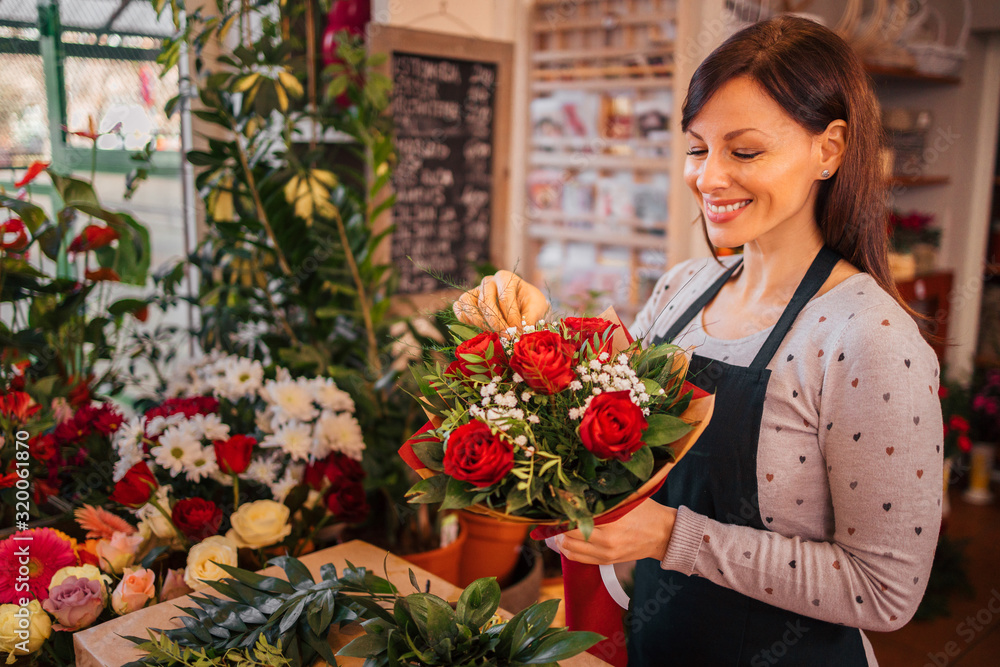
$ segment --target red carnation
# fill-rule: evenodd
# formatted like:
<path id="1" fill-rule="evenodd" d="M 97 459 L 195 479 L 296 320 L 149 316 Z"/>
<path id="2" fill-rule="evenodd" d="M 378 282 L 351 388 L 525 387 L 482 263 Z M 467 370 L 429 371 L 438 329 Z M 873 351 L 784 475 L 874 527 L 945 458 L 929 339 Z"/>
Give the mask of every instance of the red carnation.
<path id="1" fill-rule="evenodd" d="M 70 244 L 68 250 L 75 253 L 85 252 L 107 246 L 114 241 L 120 239 L 120 234 L 112 228 L 100 225 L 88 225 Z"/>
<path id="2" fill-rule="evenodd" d="M 569 338 L 577 342 L 578 347 L 583 347 L 589 345 L 593 348 L 593 341 L 595 336 L 604 341 L 597 352 L 611 352 L 612 346 L 612 335 L 619 325 L 602 318 L 591 318 L 568 317 L 561 320 Z"/>
<path id="3" fill-rule="evenodd" d="M 545 330 L 524 335 L 514 345 L 510 361 L 510 367 L 521 376 L 532 389 L 545 394 L 553 394 L 564 390 L 575 377 L 572 368 L 576 348 L 572 342 L 565 339 L 555 332 Z"/>
<path id="4" fill-rule="evenodd" d="M 324 459 L 309 464 L 304 471 L 304 481 L 312 488 L 316 490 L 322 490 L 327 483 L 332 483 L 340 479 L 359 482 L 365 478 L 365 472 L 358 462 L 339 452 L 334 452 Z"/>
<path id="5" fill-rule="evenodd" d="M 124 420 L 123 416 L 115 407 L 110 404 L 102 404 L 92 410 L 92 417 L 91 422 L 93 426 L 97 431 L 106 436 L 111 436 L 119 429 Z"/>
<path id="6" fill-rule="evenodd" d="M 449 436 L 444 456 L 444 473 L 456 479 L 472 483 L 476 487 L 487 487 L 498 482 L 513 468 L 514 462 L 513 450 L 510 445 L 491 432 L 487 425 L 479 421 L 473 421 L 455 429 Z"/>
<path id="7" fill-rule="evenodd" d="M 28 246 L 30 242 L 25 225 L 20 219 L 13 218 L 0 224 L 0 249 L 15 252 L 21 252 Z"/>
<path id="8" fill-rule="evenodd" d="M 455 353 L 456 359 L 448 368 L 446 372 L 454 373 L 458 372 L 467 377 L 478 374 L 493 376 L 503 376 L 508 366 L 508 359 L 498 334 L 494 332 L 483 332 L 457 346 Z M 474 355 L 483 359 L 485 361 L 471 361 L 462 355 Z M 469 368 L 474 366 L 485 367 L 487 371 L 476 371 Z"/>
<path id="9" fill-rule="evenodd" d="M 168 399 L 158 406 L 147 410 L 145 416 L 149 422 L 156 417 L 168 417 L 174 414 L 182 414 L 189 419 L 198 414 L 206 415 L 216 413 L 219 407 L 218 399 L 208 396 L 198 396 L 196 397 Z"/>
<path id="10" fill-rule="evenodd" d="M 350 480 L 344 476 L 332 482 L 325 496 L 325 505 L 336 520 L 351 523 L 361 522 L 368 514 L 369 508 L 366 495 L 363 486 L 359 482 Z"/>
<path id="11" fill-rule="evenodd" d="M 196 497 L 177 501 L 172 509 L 171 517 L 176 527 L 187 538 L 193 542 L 199 542 L 217 533 L 223 517 L 222 510 L 212 501 Z"/>
<path id="12" fill-rule="evenodd" d="M 158 487 L 158 483 L 145 461 L 140 461 L 129 469 L 121 480 L 116 483 L 114 491 L 108 498 L 112 501 L 134 509 L 138 509 L 146 504 Z"/>
<path id="13" fill-rule="evenodd" d="M 643 432 L 649 427 L 641 409 L 631 401 L 629 391 L 604 392 L 593 398 L 580 424 L 579 433 L 583 445 L 598 457 L 604 459 L 616 458 L 623 461 L 630 460 L 634 452 L 641 448 Z"/>
<path id="14" fill-rule="evenodd" d="M 255 438 L 240 434 L 236 434 L 227 440 L 216 440 L 213 444 L 217 462 L 221 472 L 225 474 L 239 474 L 245 472 L 249 465 L 253 449 L 257 442 Z"/>

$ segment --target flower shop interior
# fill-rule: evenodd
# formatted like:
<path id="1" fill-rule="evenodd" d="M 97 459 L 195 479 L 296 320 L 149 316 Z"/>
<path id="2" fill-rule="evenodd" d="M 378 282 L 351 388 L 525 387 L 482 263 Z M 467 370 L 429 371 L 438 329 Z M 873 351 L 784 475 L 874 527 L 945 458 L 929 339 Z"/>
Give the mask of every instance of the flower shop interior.
<path id="1" fill-rule="evenodd" d="M 495 358 L 509 343 L 474 345 L 482 334 L 456 321 L 450 304 L 487 275 L 506 268 L 543 289 L 554 317 L 605 318 L 608 307 L 628 326 L 669 267 L 712 252 L 696 221 L 700 207 L 681 182 L 688 146 L 679 124 L 685 90 L 698 64 L 733 32 L 779 13 L 796 12 L 833 29 L 861 55 L 880 103 L 886 142 L 880 157 L 890 187 L 889 260 L 894 282 L 938 356 L 944 433 L 943 519 L 927 590 L 912 621 L 895 631 L 866 633 L 882 666 L 993 666 L 1000 661 L 1000 79 L 1000 2 L 984 0 L 0 0 L 0 608 L 0 655 L 9 665 L 116 666 L 137 661 L 154 665 L 469 664 L 622 665 L 624 640 L 576 627 L 565 597 L 563 564 L 527 513 L 502 522 L 481 487 L 496 482 L 501 461 L 466 470 L 431 440 L 456 393 L 453 377 L 482 378 L 481 395 L 509 415 L 520 398 L 497 391 Z M 608 331 L 583 329 L 593 354 L 627 347 Z M 513 480 L 529 504 L 549 464 Z M 788 647 L 778 641 L 762 664 L 776 664 Z M 561 516 L 582 520 L 566 491 Z M 639 456 L 614 464 L 638 476 Z"/>

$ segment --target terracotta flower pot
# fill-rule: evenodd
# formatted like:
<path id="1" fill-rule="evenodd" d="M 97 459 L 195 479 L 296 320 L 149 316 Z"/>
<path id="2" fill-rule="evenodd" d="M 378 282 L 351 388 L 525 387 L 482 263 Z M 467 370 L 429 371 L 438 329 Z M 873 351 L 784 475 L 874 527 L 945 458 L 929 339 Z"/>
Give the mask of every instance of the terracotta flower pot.
<path id="1" fill-rule="evenodd" d="M 501 587 L 506 585 L 517 562 L 524 542 L 531 526 L 527 524 L 508 523 L 483 515 L 463 511 L 461 515 L 468 529 L 468 535 L 463 552 L 460 579 L 460 585 L 464 587 L 480 577 L 496 576 Z"/>
<path id="2" fill-rule="evenodd" d="M 521 550 L 520 555 L 510 576 L 511 582 L 501 590 L 501 607 L 512 613 L 517 613 L 538 601 L 544 570 L 541 554 L 534 548 L 526 547 Z"/>
<path id="3" fill-rule="evenodd" d="M 455 585 L 461 585 L 461 572 L 460 568 L 463 555 L 463 550 L 469 534 L 469 530 L 464 516 L 459 516 L 459 536 L 449 545 L 428 551 L 418 553 L 403 555 L 401 557 L 419 567 Z"/>

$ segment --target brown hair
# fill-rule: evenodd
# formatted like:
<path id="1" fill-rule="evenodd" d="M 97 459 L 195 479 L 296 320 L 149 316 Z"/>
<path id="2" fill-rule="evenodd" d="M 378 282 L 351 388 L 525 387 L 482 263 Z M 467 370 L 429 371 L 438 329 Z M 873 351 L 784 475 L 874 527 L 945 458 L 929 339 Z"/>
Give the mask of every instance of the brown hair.
<path id="1" fill-rule="evenodd" d="M 713 94 L 729 81 L 745 75 L 759 85 L 798 123 L 810 133 L 821 134 L 834 119 L 847 122 L 846 146 L 842 162 L 836 174 L 820 183 L 814 214 L 825 243 L 859 269 L 868 273 L 911 314 L 899 294 L 888 267 L 888 183 L 882 169 L 881 150 L 885 143 L 880 114 L 880 108 L 861 60 L 846 42 L 829 29 L 802 17 L 782 15 L 752 25 L 731 36 L 702 62 L 693 75 L 684 104 L 681 127 L 684 132 Z"/>

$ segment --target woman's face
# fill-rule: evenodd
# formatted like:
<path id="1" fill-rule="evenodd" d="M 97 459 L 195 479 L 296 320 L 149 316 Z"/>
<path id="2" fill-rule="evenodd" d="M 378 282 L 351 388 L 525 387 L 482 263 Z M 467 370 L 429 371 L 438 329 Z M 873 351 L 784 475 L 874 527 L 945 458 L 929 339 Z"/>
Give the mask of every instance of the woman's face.
<path id="1" fill-rule="evenodd" d="M 728 82 L 713 95 L 690 124 L 686 134 L 689 148 L 684 171 L 685 181 L 698 200 L 706 220 L 709 239 L 715 246 L 731 248 L 753 242 L 792 240 L 815 232 L 814 206 L 821 170 L 820 140 L 798 124 L 750 78 L 740 77 Z"/>

